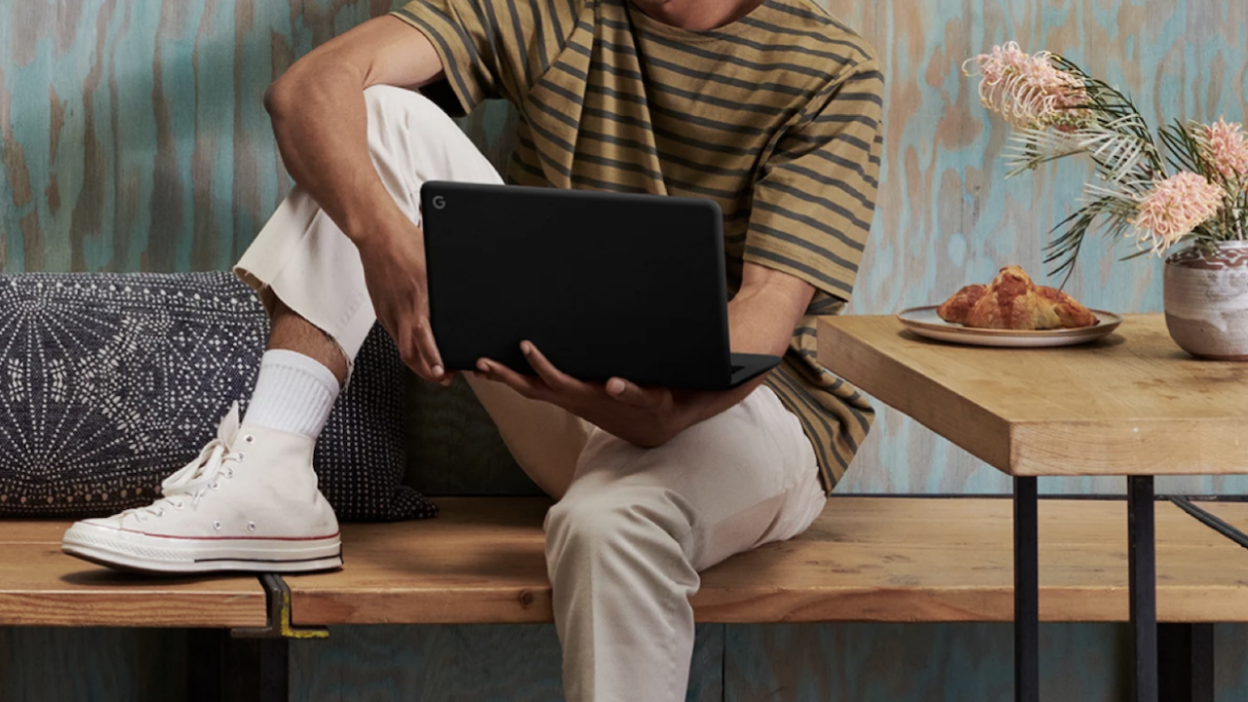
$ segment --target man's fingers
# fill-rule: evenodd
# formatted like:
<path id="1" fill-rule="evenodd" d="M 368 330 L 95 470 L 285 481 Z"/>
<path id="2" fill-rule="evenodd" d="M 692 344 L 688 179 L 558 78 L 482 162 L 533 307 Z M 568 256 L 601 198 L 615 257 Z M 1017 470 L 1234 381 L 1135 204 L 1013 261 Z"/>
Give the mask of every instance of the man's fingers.
<path id="1" fill-rule="evenodd" d="M 480 359 L 477 364 L 478 371 L 488 379 L 500 382 L 510 387 L 526 398 L 540 400 L 545 398 L 549 390 L 543 381 L 522 375 L 499 363 L 486 359 Z"/>
<path id="2" fill-rule="evenodd" d="M 419 341 L 419 336 L 411 327 L 401 324 L 395 325 L 399 332 L 390 334 L 395 340 L 403 363 L 413 372 L 423 379 L 449 386 L 453 380 L 453 374 L 444 373 L 439 367 L 438 373 L 434 371 L 434 363 L 430 363 L 426 354 Z"/>
<path id="3" fill-rule="evenodd" d="M 646 390 L 631 382 L 620 378 L 612 378 L 607 383 L 605 387 L 607 394 L 618 401 L 632 406 L 647 407 L 658 404 L 661 399 L 655 391 Z"/>
<path id="4" fill-rule="evenodd" d="M 427 374 L 421 373 L 422 377 L 428 380 L 446 385 L 450 383 L 451 377 L 446 374 L 431 329 L 428 319 L 422 319 L 417 321 L 412 331 L 412 338 L 423 361 Z"/>
<path id="5" fill-rule="evenodd" d="M 406 366 L 415 373 L 423 378 L 427 378 L 430 372 L 422 357 L 420 350 L 409 327 L 400 323 L 395 325 L 391 335 L 395 342 L 400 354 L 401 359 Z"/>
<path id="6" fill-rule="evenodd" d="M 583 383 L 559 371 L 530 341 L 521 341 L 521 349 L 531 366 L 548 386 L 558 391 L 569 392 L 583 389 Z"/>

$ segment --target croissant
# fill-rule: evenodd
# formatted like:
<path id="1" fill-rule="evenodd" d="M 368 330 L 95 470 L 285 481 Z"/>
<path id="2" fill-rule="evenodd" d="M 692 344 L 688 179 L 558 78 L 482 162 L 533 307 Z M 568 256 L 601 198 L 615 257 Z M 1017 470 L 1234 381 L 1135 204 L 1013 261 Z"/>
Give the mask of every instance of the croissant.
<path id="1" fill-rule="evenodd" d="M 1035 285 L 1028 275 L 1019 266 L 1007 266 L 1001 270 L 990 286 L 976 285 L 966 286 L 938 308 L 938 314 L 944 321 L 974 328 L 1014 330 L 1046 330 L 1095 326 L 1100 322 L 1094 314 L 1066 293 L 1050 287 Z"/>

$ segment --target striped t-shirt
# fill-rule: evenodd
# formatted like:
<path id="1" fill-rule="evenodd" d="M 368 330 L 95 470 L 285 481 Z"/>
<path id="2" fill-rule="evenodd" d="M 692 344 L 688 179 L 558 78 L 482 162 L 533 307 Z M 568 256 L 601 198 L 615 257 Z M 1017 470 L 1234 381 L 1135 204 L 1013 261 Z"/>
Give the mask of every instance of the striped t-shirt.
<path id="1" fill-rule="evenodd" d="M 739 20 L 711 31 L 694 33 L 650 18 L 625 0 L 415 0 L 394 14 L 427 35 L 443 62 L 447 83 L 465 113 L 487 98 L 504 98 L 520 111 L 518 145 L 504 176 L 514 184 L 706 197 L 717 201 L 724 214 L 729 293 L 739 290 L 744 262 L 756 263 L 797 277 L 816 287 L 816 295 L 797 328 L 783 363 L 765 381 L 800 421 L 812 442 L 829 492 L 843 474 L 870 425 L 873 410 L 860 394 L 817 364 L 816 318 L 841 312 L 852 291 L 873 214 L 880 165 L 883 79 L 869 44 L 809 0 L 768 0 Z"/>

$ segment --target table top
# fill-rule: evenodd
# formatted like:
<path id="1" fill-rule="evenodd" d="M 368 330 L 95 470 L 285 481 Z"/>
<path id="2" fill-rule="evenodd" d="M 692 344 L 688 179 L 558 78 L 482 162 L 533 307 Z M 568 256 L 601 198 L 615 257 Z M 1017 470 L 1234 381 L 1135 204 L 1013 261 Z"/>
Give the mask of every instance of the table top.
<path id="1" fill-rule="evenodd" d="M 1160 475 L 1248 473 L 1248 363 L 1200 361 L 1186 354 L 1168 337 L 1163 315 L 1127 315 L 1119 331 L 1092 345 L 1050 349 L 1015 349 L 960 346 L 926 340 L 908 331 L 894 316 L 851 316 L 823 319 L 819 331 L 819 360 L 829 370 L 1007 474 L 1019 476 L 1064 475 Z"/>

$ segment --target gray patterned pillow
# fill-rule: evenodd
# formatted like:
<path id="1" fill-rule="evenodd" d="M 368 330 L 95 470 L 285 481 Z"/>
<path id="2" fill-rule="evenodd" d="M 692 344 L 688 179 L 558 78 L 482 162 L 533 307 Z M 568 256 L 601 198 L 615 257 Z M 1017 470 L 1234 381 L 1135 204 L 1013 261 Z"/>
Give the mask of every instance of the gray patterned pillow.
<path id="1" fill-rule="evenodd" d="M 254 292 L 226 272 L 170 274 L 0 274 L 0 516 L 103 516 L 153 501 L 163 478 L 195 457 L 233 401 L 249 398 L 267 335 L 268 319 Z M 435 506 L 402 482 L 405 461 L 402 434 L 404 368 L 389 337 L 378 326 L 364 344 L 350 385 L 340 398 L 319 440 L 314 460 L 322 491 L 342 520 L 395 520 L 434 516 Z"/>

